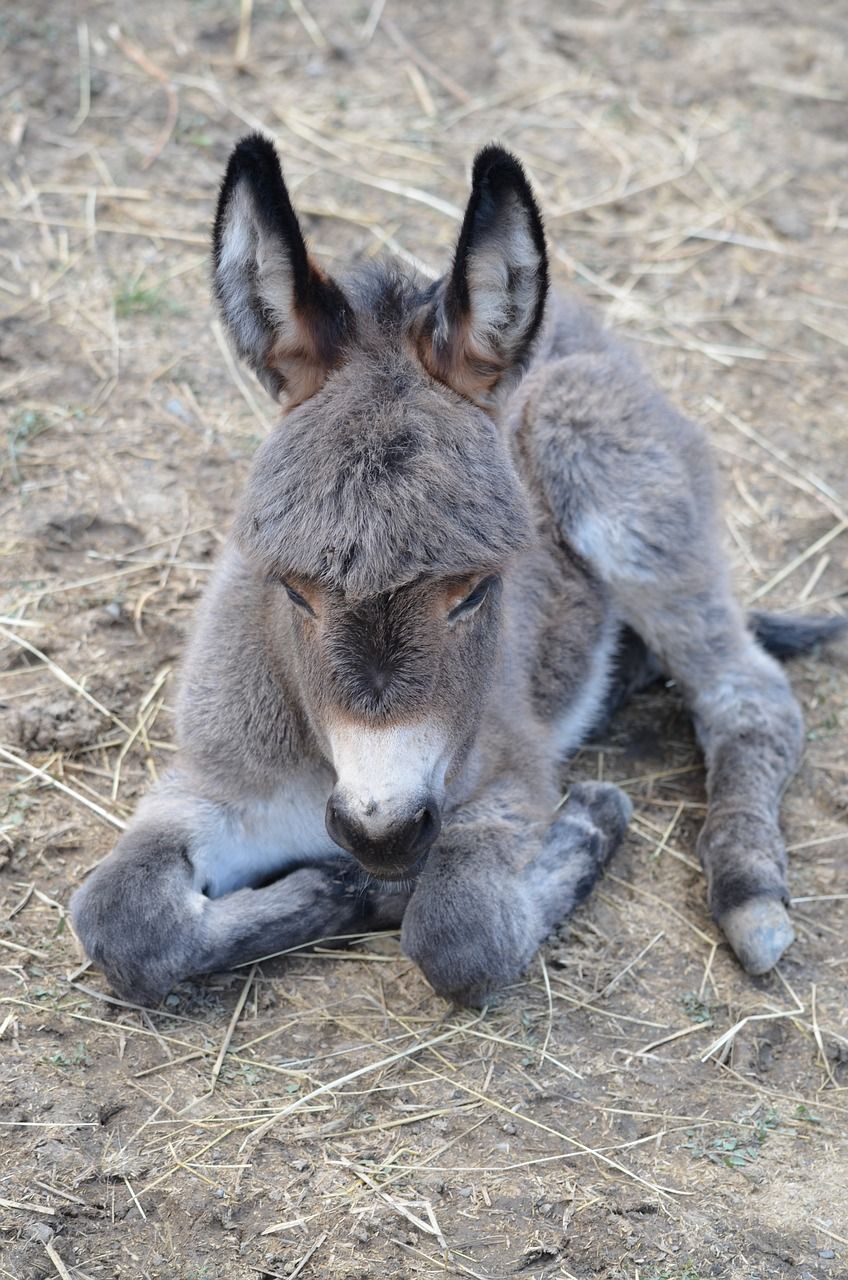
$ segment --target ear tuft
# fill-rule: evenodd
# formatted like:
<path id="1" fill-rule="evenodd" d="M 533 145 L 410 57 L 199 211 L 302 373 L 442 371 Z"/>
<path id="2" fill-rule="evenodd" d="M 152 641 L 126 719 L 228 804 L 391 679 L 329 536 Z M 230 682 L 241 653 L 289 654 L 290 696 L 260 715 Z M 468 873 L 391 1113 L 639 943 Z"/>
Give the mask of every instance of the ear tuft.
<path id="1" fill-rule="evenodd" d="M 222 317 L 239 355 L 247 362 L 275 398 L 285 397 L 291 405 L 301 402 L 320 389 L 330 370 L 339 363 L 355 329 L 353 312 L 341 289 L 311 260 L 284 181 L 276 149 L 269 139 L 255 133 L 241 139 L 231 154 L 221 188 L 213 230 L 214 287 Z"/>
<path id="2" fill-rule="evenodd" d="M 479 152 L 473 164 L 471 193 L 456 248 L 452 269 L 436 290 L 436 300 L 419 322 L 419 356 L 432 373 L 465 396 L 486 407 L 492 407 L 500 395 L 511 386 L 527 364 L 543 318 L 549 281 L 544 229 L 540 213 L 521 163 L 507 151 L 493 143 Z"/>

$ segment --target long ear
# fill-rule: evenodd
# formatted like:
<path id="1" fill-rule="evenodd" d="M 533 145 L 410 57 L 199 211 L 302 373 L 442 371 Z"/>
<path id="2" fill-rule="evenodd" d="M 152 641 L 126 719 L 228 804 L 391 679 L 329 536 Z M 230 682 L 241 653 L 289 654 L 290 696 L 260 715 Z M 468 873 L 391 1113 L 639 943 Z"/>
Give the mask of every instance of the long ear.
<path id="1" fill-rule="evenodd" d="M 353 312 L 341 289 L 311 261 L 283 179 L 277 154 L 271 142 L 257 133 L 241 139 L 231 155 L 220 192 L 213 234 L 214 286 L 222 317 L 240 356 L 250 365 L 273 396 L 294 405 L 314 394 L 341 359 L 354 330 Z"/>
<path id="2" fill-rule="evenodd" d="M 490 145 L 477 154 L 472 171 L 472 188 L 450 272 L 437 286 L 434 301 L 426 306 L 417 328 L 419 357 L 431 373 L 477 404 L 490 408 L 521 372 L 527 362 L 542 320 L 548 287 L 547 253 L 541 216 L 520 162 L 502 148 Z"/>

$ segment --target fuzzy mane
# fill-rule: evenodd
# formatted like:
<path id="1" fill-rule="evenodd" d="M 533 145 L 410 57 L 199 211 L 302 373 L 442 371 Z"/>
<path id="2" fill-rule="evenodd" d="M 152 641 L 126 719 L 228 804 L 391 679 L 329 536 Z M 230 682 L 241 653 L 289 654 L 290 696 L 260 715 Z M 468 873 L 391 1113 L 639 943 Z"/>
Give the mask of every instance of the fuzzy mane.
<path id="1" fill-rule="evenodd" d="M 531 542 L 532 526 L 528 502 L 498 427 L 489 417 L 428 376 L 414 356 L 404 330 L 422 296 L 388 273 L 380 282 L 371 274 L 358 284 L 366 337 L 343 366 L 331 375 L 321 393 L 289 415 L 260 447 L 236 522 L 235 536 L 243 551 L 266 572 L 299 575 L 319 581 L 356 599 L 391 591 L 420 577 L 496 567 Z"/>

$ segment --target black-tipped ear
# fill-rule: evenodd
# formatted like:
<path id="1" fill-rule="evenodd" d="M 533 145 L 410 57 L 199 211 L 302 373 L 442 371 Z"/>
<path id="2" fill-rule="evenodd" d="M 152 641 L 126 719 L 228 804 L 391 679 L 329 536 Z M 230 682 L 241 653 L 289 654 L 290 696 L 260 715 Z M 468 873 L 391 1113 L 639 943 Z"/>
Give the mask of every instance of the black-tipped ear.
<path id="1" fill-rule="evenodd" d="M 341 359 L 354 331 L 354 314 L 340 287 L 311 261 L 283 177 L 275 148 L 268 139 L 253 133 L 240 141 L 231 155 L 220 192 L 213 233 L 214 286 L 222 317 L 239 355 L 247 362 L 274 397 L 296 405 L 315 393 Z"/>
<path id="2" fill-rule="evenodd" d="M 514 156 L 494 144 L 478 153 L 472 170 L 472 188 L 449 275 L 444 278 L 419 323 L 419 355 L 432 374 L 480 405 L 490 408 L 526 365 L 542 321 L 548 288 L 548 266 L 542 218 L 522 166 Z"/>

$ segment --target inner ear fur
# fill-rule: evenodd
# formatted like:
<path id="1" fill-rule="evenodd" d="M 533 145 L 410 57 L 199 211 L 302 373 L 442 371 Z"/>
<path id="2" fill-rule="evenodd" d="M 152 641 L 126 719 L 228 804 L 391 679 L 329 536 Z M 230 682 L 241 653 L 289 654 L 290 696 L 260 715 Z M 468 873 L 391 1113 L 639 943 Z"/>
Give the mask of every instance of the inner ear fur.
<path id="1" fill-rule="evenodd" d="M 318 392 L 330 371 L 340 363 L 356 329 L 352 308 L 339 286 L 311 260 L 285 184 L 276 150 L 270 140 L 254 133 L 241 140 L 231 154 L 221 188 L 213 230 L 214 289 L 222 317 L 236 349 L 273 396 L 292 407 Z"/>
<path id="2" fill-rule="evenodd" d="M 494 144 L 481 150 L 474 161 L 471 192 L 450 271 L 436 286 L 433 299 L 425 305 L 417 320 L 414 332 L 419 358 L 432 375 L 475 403 L 489 409 L 524 370 L 542 322 L 549 283 L 547 256 L 542 218 L 522 166 L 514 156 Z"/>

